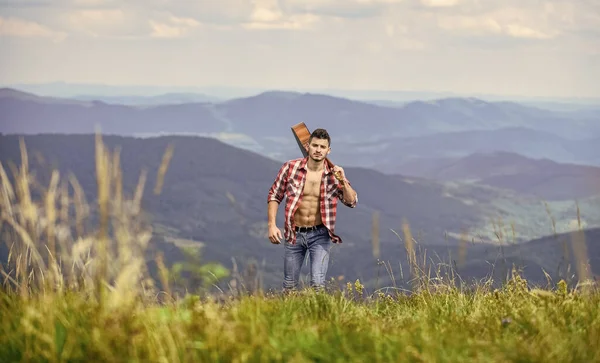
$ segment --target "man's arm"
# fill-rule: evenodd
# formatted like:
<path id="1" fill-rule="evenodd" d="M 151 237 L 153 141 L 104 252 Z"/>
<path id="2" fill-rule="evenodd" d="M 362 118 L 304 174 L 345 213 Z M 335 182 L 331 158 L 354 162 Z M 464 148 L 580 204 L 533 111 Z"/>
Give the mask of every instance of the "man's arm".
<path id="1" fill-rule="evenodd" d="M 286 162 L 280 169 L 269 191 L 267 199 L 268 205 L 268 221 L 269 239 L 272 243 L 277 244 L 281 242 L 282 238 L 281 231 L 276 226 L 276 216 L 279 205 L 283 199 L 285 189 L 287 185 L 287 180 L 286 176 L 290 164 Z"/>
<path id="2" fill-rule="evenodd" d="M 352 187 L 350 183 L 347 179 L 340 182 L 341 188 L 340 187 L 341 194 L 339 197 L 344 205 L 352 208 L 356 207 L 358 199 L 357 193 Z"/>
<path id="3" fill-rule="evenodd" d="M 276 201 L 269 201 L 268 204 L 268 225 L 269 227 L 277 225 L 276 224 L 276 217 L 278 209 L 280 203 Z"/>
<path id="4" fill-rule="evenodd" d="M 334 173 L 340 173 L 342 179 L 337 183 L 339 183 L 337 195 L 344 205 L 353 208 L 357 206 L 358 197 L 356 191 L 352 187 L 345 175 L 345 172 L 343 168 L 337 165 L 333 169 Z"/>
<path id="5" fill-rule="evenodd" d="M 285 188 L 287 187 L 287 180 L 286 176 L 288 171 L 289 165 L 288 161 L 282 165 L 272 185 L 269 190 L 268 194 L 267 201 L 270 204 L 271 201 L 275 201 L 279 204 L 283 200 Z"/>

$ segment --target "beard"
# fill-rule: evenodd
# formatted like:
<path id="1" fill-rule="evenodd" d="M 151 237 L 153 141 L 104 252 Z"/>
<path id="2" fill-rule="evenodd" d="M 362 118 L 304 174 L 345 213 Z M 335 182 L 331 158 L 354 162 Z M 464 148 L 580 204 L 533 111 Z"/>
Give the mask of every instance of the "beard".
<path id="1" fill-rule="evenodd" d="M 325 158 L 324 154 L 322 154 L 318 156 L 314 154 L 310 154 L 310 156 L 308 157 L 314 161 L 318 162 L 324 160 Z"/>

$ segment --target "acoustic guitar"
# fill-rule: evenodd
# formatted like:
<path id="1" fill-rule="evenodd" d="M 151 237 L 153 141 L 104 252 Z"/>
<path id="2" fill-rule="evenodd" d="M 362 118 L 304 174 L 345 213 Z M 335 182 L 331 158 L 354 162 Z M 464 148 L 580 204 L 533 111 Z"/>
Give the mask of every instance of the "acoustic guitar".
<path id="1" fill-rule="evenodd" d="M 302 153 L 304 157 L 308 156 L 308 145 L 309 139 L 311 134 L 308 129 L 304 122 L 299 123 L 291 127 L 292 132 Z M 335 166 L 326 156 L 325 161 L 331 169 Z M 343 179 L 338 171 L 334 175 L 338 180 L 343 182 Z"/>

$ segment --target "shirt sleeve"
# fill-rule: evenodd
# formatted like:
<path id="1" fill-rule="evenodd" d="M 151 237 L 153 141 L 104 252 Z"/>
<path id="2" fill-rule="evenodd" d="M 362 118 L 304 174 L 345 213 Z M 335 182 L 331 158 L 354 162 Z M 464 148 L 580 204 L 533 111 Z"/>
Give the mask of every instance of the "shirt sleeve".
<path id="1" fill-rule="evenodd" d="M 272 185 L 269 190 L 268 194 L 267 203 L 271 201 L 276 201 L 280 204 L 283 199 L 285 189 L 287 185 L 287 172 L 289 168 L 289 163 L 287 162 L 282 165 L 282 166 L 278 172 L 276 177 Z"/>

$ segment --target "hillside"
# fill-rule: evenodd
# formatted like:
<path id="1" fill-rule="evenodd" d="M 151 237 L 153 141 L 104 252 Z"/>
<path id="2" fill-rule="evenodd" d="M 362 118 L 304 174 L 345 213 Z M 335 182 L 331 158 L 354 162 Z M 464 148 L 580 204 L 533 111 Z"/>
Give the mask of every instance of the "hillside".
<path id="1" fill-rule="evenodd" d="M 270 244 L 266 236 L 266 196 L 280 163 L 242 149 L 235 148 L 210 138 L 176 136 L 145 139 L 105 136 L 105 142 L 112 150 L 119 145 L 125 193 L 132 194 L 142 169 L 148 170 L 147 191 L 143 205 L 164 237 L 181 238 L 204 242 L 206 258 L 215 259 L 230 265 L 232 258 L 243 259 L 267 260 L 267 268 L 279 270 L 279 255 L 282 250 Z M 391 229 L 399 230 L 402 217 L 406 218 L 428 243 L 444 244 L 444 230 L 451 230 L 459 224 L 477 223 L 479 212 L 477 206 L 469 206 L 456 199 L 445 197 L 440 186 L 400 182 L 379 172 L 358 168 L 345 168 L 348 176 L 360 194 L 360 208 L 352 209 L 341 207 L 338 212 L 338 231 L 344 240 L 343 247 L 336 249 L 332 273 L 351 274 L 361 271 L 372 275 L 371 242 L 371 226 L 374 210 L 380 213 L 381 254 L 399 243 Z M 42 186 L 49 183 L 49 167 L 57 167 L 64 176 L 70 171 L 76 176 L 91 202 L 96 194 L 93 135 L 38 135 L 24 137 L 29 152 L 30 166 Z M 163 153 L 169 144 L 174 145 L 174 154 L 164 181 L 164 188 L 161 196 L 155 197 L 149 191 L 154 184 Z M 20 163 L 18 136 L 0 136 L 0 160 L 3 164 Z M 278 225 L 283 228 L 283 208 L 279 208 Z M 356 261 L 357 256 L 365 256 L 360 261 Z"/>
<path id="2" fill-rule="evenodd" d="M 464 271 L 477 278 L 484 278 L 489 272 L 490 263 L 496 265 L 495 277 L 501 278 L 509 272 L 513 264 L 523 267 L 523 271 L 528 280 L 544 285 L 547 281 L 544 270 L 553 278 L 555 283 L 561 278 L 568 280 L 572 278 L 577 279 L 578 273 L 578 264 L 581 262 L 589 264 L 588 277 L 600 276 L 600 227 L 583 231 L 577 231 L 542 237 L 520 244 L 512 244 L 508 243 L 503 246 L 468 246 L 466 250 L 466 261 L 459 269 L 459 273 Z M 468 259 L 470 253 L 476 254 L 479 259 Z"/>
<path id="3" fill-rule="evenodd" d="M 589 146 L 591 139 L 577 140 L 568 140 L 548 132 L 524 128 L 504 128 L 496 130 L 473 130 L 457 132 L 439 133 L 420 137 L 400 138 L 392 138 L 377 144 L 377 158 L 376 167 L 390 173 L 398 172 L 396 165 L 413 160 L 417 162 L 424 159 L 439 158 L 461 158 L 476 153 L 508 152 L 520 154 L 526 157 L 540 159 L 545 158 L 560 162 L 594 162 L 600 154 L 600 150 L 591 150 Z M 354 147 L 360 147 L 357 143 Z"/>
<path id="4" fill-rule="evenodd" d="M 548 200 L 560 200 L 576 198 L 583 198 L 595 195 L 600 195 L 600 168 L 582 165 L 559 163 L 546 159 L 534 159 L 510 152 L 491 152 L 487 153 L 477 153 L 461 158 L 432 158 L 405 163 L 400 165 L 397 169 L 400 174 L 414 176 L 441 181 L 471 181 L 534 196 Z"/>
<path id="5" fill-rule="evenodd" d="M 133 194 L 141 170 L 147 170 L 148 180 L 143 205 L 155 227 L 155 247 L 164 251 L 170 260 L 182 257 L 170 241 L 184 239 L 204 243 L 204 257 L 231 266 L 232 260 L 264 262 L 265 283 L 272 285 L 279 282 L 281 249 L 270 244 L 266 238 L 266 194 L 281 163 L 245 150 L 236 148 L 210 138 L 174 136 L 145 139 L 105 136 L 105 142 L 113 151 L 118 145 L 123 171 L 124 193 Z M 425 180 L 417 181 L 362 168 L 345 167 L 346 172 L 359 194 L 359 207 L 355 209 L 339 207 L 338 231 L 345 243 L 334 248 L 331 264 L 331 274 L 359 277 L 374 284 L 383 270 L 376 262 L 371 246 L 373 213 L 379 212 L 380 256 L 394 264 L 407 262 L 403 242 L 395 233 L 401 233 L 401 220 L 406 218 L 419 245 L 428 249 L 428 256 L 439 256 L 442 260 L 458 247 L 458 239 L 463 229 L 484 229 L 496 210 L 493 203 L 504 200 L 514 206 L 501 190 L 492 192 L 470 187 L 449 194 L 446 186 Z M 24 137 L 29 153 L 30 167 L 41 186 L 49 184 L 49 168 L 56 167 L 65 175 L 72 171 L 84 189 L 88 201 L 93 201 L 96 194 L 93 135 L 30 135 Z M 10 163 L 20 164 L 18 136 L 0 136 L 0 161 L 10 170 Z M 174 145 L 174 154 L 164 181 L 163 193 L 156 197 L 149 192 L 156 182 L 156 173 L 163 154 L 168 145 Z M 540 206 L 533 210 L 522 207 L 528 218 L 548 220 Z M 588 224 L 594 227 L 598 222 L 593 215 L 583 214 Z M 541 230 L 532 230 L 533 235 L 547 234 L 549 230 L 545 227 Z M 282 228 L 283 209 L 279 208 L 278 223 Z M 528 234 L 517 225 L 520 239 Z"/>

